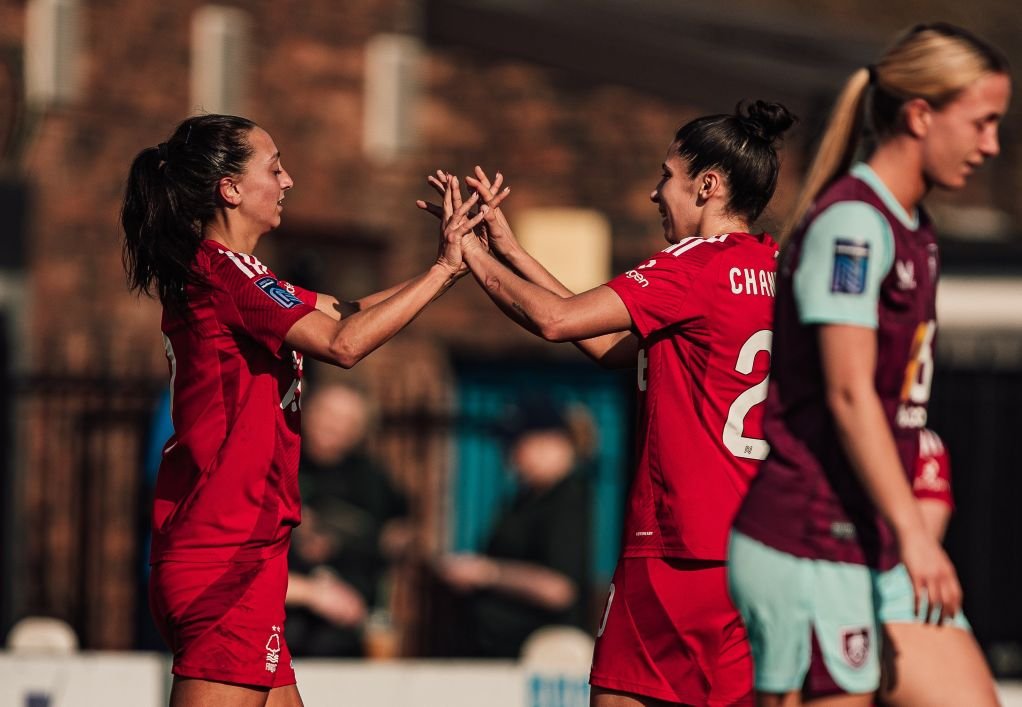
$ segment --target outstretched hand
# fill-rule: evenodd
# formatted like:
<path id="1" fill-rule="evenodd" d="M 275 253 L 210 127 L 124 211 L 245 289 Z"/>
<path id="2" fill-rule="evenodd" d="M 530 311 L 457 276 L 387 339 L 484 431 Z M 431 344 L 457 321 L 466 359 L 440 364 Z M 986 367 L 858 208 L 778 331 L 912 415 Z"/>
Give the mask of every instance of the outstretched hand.
<path id="1" fill-rule="evenodd" d="M 426 179 L 428 183 L 440 196 L 441 200 L 439 204 L 425 201 L 421 199 L 416 201 L 417 207 L 429 213 L 442 221 L 442 227 L 447 226 L 444 221 L 443 198 L 448 182 L 452 175 L 442 170 L 437 169 L 434 175 L 427 175 Z"/>
<path id="2" fill-rule="evenodd" d="M 469 198 L 463 200 L 458 179 L 452 175 L 447 175 L 443 191 L 443 203 L 440 210 L 442 228 L 437 262 L 450 270 L 452 275 L 459 276 L 467 273 L 467 267 L 463 260 L 463 247 L 475 245 L 483 246 L 473 234 L 473 229 L 482 222 L 488 211 L 499 206 L 507 192 L 501 194 L 491 200 L 492 207 L 486 206 L 473 215 L 472 210 L 481 196 L 475 191 Z"/>
<path id="3" fill-rule="evenodd" d="M 499 189 L 503 182 L 503 175 L 498 172 L 492 184 L 481 167 L 475 166 L 476 178 L 467 177 L 466 181 L 480 197 L 485 205 L 480 209 L 485 215 L 480 227 L 473 230 L 484 247 L 489 251 L 492 231 L 496 230 L 496 237 L 502 239 L 502 243 L 511 242 L 514 238 L 509 225 L 498 206 L 510 192 L 510 188 Z M 434 175 L 427 175 L 427 181 L 442 197 L 453 175 L 438 169 Z M 417 207 L 433 215 L 441 220 L 442 229 L 447 227 L 443 204 L 438 204 L 419 199 L 416 203 Z M 476 212 L 469 212 L 474 217 Z"/>
<path id="4" fill-rule="evenodd" d="M 501 188 L 503 181 L 503 175 L 498 171 L 493 181 L 489 179 L 482 167 L 477 165 L 474 169 L 476 177 L 466 176 L 466 182 L 475 192 L 479 194 L 484 205 L 483 210 L 486 214 L 484 222 L 489 246 L 502 255 L 507 253 L 510 248 L 516 243 L 514 235 L 507 220 L 498 205 L 510 191 L 510 187 Z"/>

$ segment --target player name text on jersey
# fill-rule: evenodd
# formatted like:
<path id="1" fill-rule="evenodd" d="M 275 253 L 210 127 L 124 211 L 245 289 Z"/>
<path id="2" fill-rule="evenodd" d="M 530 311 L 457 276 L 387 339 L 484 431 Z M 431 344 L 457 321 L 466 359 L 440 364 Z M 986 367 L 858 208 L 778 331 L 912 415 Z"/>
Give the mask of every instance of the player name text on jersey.
<path id="1" fill-rule="evenodd" d="M 775 272 L 760 269 L 732 267 L 729 272 L 729 278 L 732 293 L 736 294 L 757 295 L 775 297 Z"/>

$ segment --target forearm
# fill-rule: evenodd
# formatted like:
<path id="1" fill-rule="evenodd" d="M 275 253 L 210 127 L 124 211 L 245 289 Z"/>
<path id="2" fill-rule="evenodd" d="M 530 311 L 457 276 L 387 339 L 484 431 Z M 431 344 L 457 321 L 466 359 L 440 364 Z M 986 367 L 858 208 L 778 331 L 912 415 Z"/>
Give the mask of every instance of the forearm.
<path id="1" fill-rule="evenodd" d="M 942 542 L 952 513 L 950 506 L 940 500 L 928 499 L 919 499 L 918 502 L 925 526 L 930 535 L 939 542 Z"/>
<path id="2" fill-rule="evenodd" d="M 623 368 L 635 365 L 638 347 L 636 336 L 626 331 L 606 334 L 573 342 L 579 350 L 598 363 L 609 368 Z M 565 286 L 540 263 L 536 260 L 515 241 L 502 254 L 508 265 L 528 281 L 562 298 L 572 297 L 575 293 Z"/>
<path id="3" fill-rule="evenodd" d="M 549 341 L 578 341 L 629 330 L 633 327 L 631 317 L 621 298 L 609 287 L 601 286 L 574 296 L 562 297 L 520 277 L 485 251 L 477 242 L 463 249 L 465 261 L 490 298 L 504 311 L 522 326 Z"/>
<path id="4" fill-rule="evenodd" d="M 436 263 L 426 273 L 409 281 L 389 297 L 362 311 L 337 319 L 318 311 L 302 318 L 292 326 L 285 339 L 290 346 L 311 356 L 345 368 L 350 368 L 393 336 L 416 317 L 427 304 L 452 285 L 456 277 L 450 268 Z"/>
<path id="5" fill-rule="evenodd" d="M 320 293 L 317 303 L 317 308 L 336 319 L 349 317 L 359 312 L 370 308 L 388 299 L 423 276 L 419 275 L 389 287 L 354 300 L 342 300 L 331 295 Z"/>
<path id="6" fill-rule="evenodd" d="M 530 563 L 498 559 L 494 559 L 495 577 L 491 590 L 519 598 L 552 611 L 561 611 L 571 606 L 578 596 L 578 589 L 575 583 L 564 574 L 547 567 Z"/>
<path id="7" fill-rule="evenodd" d="M 552 341 L 565 340 L 555 336 L 556 310 L 563 302 L 563 297 L 518 276 L 480 247 L 464 248 L 463 255 L 473 274 L 491 300 L 510 318 L 524 328 L 540 337 Z"/>
<path id="8" fill-rule="evenodd" d="M 452 286 L 456 279 L 449 270 L 439 265 L 433 265 L 427 272 L 407 282 L 388 297 L 346 318 L 340 320 L 333 338 L 332 347 L 356 362 L 386 342 L 405 326 L 416 318 L 428 304 Z"/>
<path id="9" fill-rule="evenodd" d="M 575 294 L 562 283 L 516 242 L 500 253 L 510 267 L 528 281 L 562 298 L 570 297 Z"/>

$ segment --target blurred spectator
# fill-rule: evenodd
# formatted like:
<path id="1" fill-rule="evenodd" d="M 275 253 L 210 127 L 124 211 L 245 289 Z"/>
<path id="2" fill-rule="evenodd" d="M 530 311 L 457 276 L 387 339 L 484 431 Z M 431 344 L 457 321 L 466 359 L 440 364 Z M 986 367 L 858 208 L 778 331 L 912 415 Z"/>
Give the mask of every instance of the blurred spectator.
<path id="1" fill-rule="evenodd" d="M 456 623 L 466 631 L 463 653 L 478 657 L 518 657 L 525 639 L 537 629 L 551 624 L 574 625 L 588 630 L 587 611 L 590 556 L 590 495 L 587 480 L 581 470 L 573 434 L 566 419 L 550 404 L 537 401 L 523 407 L 517 414 L 511 434 L 508 456 L 520 486 L 512 504 L 499 516 L 483 554 L 450 554 L 437 561 L 437 574 L 452 589 L 468 596 L 469 601 L 460 603 L 466 616 Z"/>
<path id="2" fill-rule="evenodd" d="M 388 564 L 402 554 L 411 537 L 406 499 L 391 484 L 387 471 L 360 448 L 368 430 L 370 414 L 366 399 L 358 392 L 344 385 L 331 384 L 317 391 L 303 407 L 303 436 L 299 478 L 304 507 L 302 524 L 294 531 L 289 559 L 289 585 L 287 595 L 286 639 L 294 656 L 353 657 L 364 656 L 364 630 L 369 613 L 386 602 L 386 592 L 380 590 L 387 577 Z"/>

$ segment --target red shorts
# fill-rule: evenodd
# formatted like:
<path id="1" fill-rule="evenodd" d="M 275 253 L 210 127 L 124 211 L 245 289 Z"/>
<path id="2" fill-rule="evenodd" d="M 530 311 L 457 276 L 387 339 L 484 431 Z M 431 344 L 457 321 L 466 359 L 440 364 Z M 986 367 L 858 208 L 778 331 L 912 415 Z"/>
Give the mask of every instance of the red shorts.
<path id="1" fill-rule="evenodd" d="M 153 565 L 149 587 L 150 608 L 158 628 L 173 653 L 173 675 L 264 688 L 286 686 L 296 682 L 289 650 L 284 639 L 285 599 L 287 587 L 287 552 L 266 560 L 245 562 L 196 563 L 164 560 Z"/>
<path id="2" fill-rule="evenodd" d="M 725 563 L 661 558 L 623 558 L 616 569 L 596 642 L 590 681 L 593 686 L 673 702 L 696 705 L 753 705 L 753 665 L 744 625 L 728 594 Z"/>

